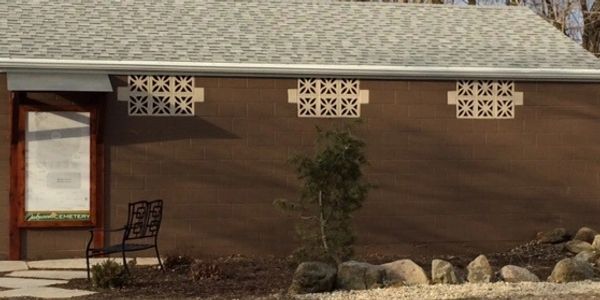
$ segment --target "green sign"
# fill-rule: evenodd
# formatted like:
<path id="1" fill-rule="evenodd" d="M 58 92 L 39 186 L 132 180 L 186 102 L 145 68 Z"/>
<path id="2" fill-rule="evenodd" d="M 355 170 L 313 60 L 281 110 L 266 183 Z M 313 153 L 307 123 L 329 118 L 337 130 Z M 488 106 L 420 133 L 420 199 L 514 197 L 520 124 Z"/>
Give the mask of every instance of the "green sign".
<path id="1" fill-rule="evenodd" d="M 63 212 L 57 211 L 53 212 L 26 212 L 25 217 L 25 221 L 85 221 L 90 221 L 90 216 L 89 212 L 85 211 L 65 211 Z"/>

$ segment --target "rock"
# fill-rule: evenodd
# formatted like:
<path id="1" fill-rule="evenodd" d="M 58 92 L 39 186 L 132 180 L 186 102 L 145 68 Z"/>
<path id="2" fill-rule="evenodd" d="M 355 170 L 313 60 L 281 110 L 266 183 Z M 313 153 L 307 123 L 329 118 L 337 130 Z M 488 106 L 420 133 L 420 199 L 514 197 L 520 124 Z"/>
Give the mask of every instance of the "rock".
<path id="1" fill-rule="evenodd" d="M 391 285 L 410 285 L 429 284 L 429 280 L 424 270 L 418 265 L 409 259 L 403 259 L 381 265 L 385 271 L 386 279 L 386 284 Z"/>
<path id="2" fill-rule="evenodd" d="M 571 252 L 574 253 L 579 253 L 586 250 L 591 251 L 593 250 L 592 245 L 586 242 L 578 240 L 571 240 L 565 244 L 566 249 Z"/>
<path id="3" fill-rule="evenodd" d="M 584 251 L 579 252 L 574 258 L 585 262 L 592 263 L 596 262 L 600 257 L 600 252 L 596 250 L 591 250 L 593 251 L 588 250 L 584 250 Z"/>
<path id="4" fill-rule="evenodd" d="M 449 262 L 443 260 L 437 259 L 432 260 L 431 278 L 433 283 L 450 284 L 456 284 L 460 283 L 454 269 L 453 265 Z"/>
<path id="5" fill-rule="evenodd" d="M 302 262 L 297 268 L 293 276 L 292 283 L 289 289 L 289 293 L 298 294 L 328 292 L 333 290 L 335 284 L 337 269 L 327 264 L 320 262 Z"/>
<path id="6" fill-rule="evenodd" d="M 383 287 L 385 276 L 385 271 L 383 267 L 355 261 L 349 261 L 343 263 L 338 266 L 338 271 L 337 275 L 336 286 L 338 289 L 351 290 L 362 290 Z"/>
<path id="7" fill-rule="evenodd" d="M 536 240 L 541 243 L 557 243 L 562 242 L 567 240 L 569 236 L 568 235 L 567 230 L 564 228 L 556 228 L 551 230 L 543 232 L 539 232 L 536 237 Z"/>
<path id="8" fill-rule="evenodd" d="M 562 283 L 592 279 L 594 276 L 594 272 L 593 268 L 589 263 L 579 260 L 572 258 L 565 258 L 558 262 L 555 266 L 548 280 L 551 282 Z"/>
<path id="9" fill-rule="evenodd" d="M 600 271 L 600 259 L 599 257 L 596 261 L 592 262 L 592 265 L 596 267 L 596 269 L 599 269 Z"/>
<path id="10" fill-rule="evenodd" d="M 594 250 L 600 250 L 600 235 L 595 235 L 592 243 L 592 248 L 593 246 Z"/>
<path id="11" fill-rule="evenodd" d="M 468 274 L 467 280 L 472 283 L 485 283 L 490 282 L 493 276 L 493 272 L 491 267 L 487 259 L 484 255 L 480 255 L 467 265 Z"/>
<path id="12" fill-rule="evenodd" d="M 588 227 L 581 227 L 577 232 L 573 238 L 574 240 L 578 240 L 586 242 L 591 243 L 593 242 L 594 238 L 598 233 L 594 230 Z"/>
<path id="13" fill-rule="evenodd" d="M 512 283 L 523 282 L 540 282 L 539 278 L 534 274 L 525 268 L 520 267 L 512 265 L 508 265 L 503 267 L 500 271 L 500 275 L 503 281 Z"/>

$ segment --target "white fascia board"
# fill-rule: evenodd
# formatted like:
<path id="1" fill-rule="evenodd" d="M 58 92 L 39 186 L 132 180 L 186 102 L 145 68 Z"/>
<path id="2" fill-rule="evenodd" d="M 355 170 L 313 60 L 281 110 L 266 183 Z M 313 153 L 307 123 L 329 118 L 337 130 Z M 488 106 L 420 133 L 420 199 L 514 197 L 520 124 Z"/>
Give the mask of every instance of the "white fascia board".
<path id="1" fill-rule="evenodd" d="M 336 65 L 278 64 L 224 63 L 172 62 L 138 61 L 73 60 L 35 59 L 0 58 L 0 69 L 13 72 L 19 71 L 36 72 L 70 72 L 99 73 L 116 75 L 137 73 L 142 74 L 178 74 L 220 76 L 288 77 L 311 76 L 327 76 L 384 79 L 500 79 L 554 81 L 600 81 L 600 69 L 555 69 L 533 68 L 494 68 L 472 67 L 417 67 L 383 66 Z"/>

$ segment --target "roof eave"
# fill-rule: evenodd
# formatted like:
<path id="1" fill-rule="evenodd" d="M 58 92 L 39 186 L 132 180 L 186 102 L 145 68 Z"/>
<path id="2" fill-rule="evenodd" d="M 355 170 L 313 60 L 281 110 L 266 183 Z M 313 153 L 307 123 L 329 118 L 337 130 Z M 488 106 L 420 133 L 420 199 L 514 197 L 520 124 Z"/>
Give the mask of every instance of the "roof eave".
<path id="1" fill-rule="evenodd" d="M 570 69 L 548 68 L 496 68 L 474 67 L 424 67 L 341 65 L 269 64 L 233 63 L 164 62 L 148 61 L 119 61 L 83 60 L 25 59 L 0 58 L 0 71 L 9 72 L 17 72 L 21 71 L 34 72 L 98 73 L 116 75 L 125 75 L 135 73 L 183 74 L 213 76 L 288 77 L 321 76 L 349 77 L 383 79 L 500 79 L 547 81 L 583 81 L 600 82 L 600 69 Z"/>

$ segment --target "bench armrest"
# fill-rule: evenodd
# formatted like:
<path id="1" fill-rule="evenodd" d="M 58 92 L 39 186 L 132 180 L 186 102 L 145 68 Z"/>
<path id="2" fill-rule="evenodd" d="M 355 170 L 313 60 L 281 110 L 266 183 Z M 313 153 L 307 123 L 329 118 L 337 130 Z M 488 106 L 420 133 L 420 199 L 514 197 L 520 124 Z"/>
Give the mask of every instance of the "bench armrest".
<path id="1" fill-rule="evenodd" d="M 91 247 L 94 237 L 94 232 L 100 231 L 107 232 L 114 232 L 123 231 L 127 229 L 127 226 L 124 226 L 124 227 L 113 229 L 94 228 L 88 229 L 88 231 L 90 233 L 90 237 L 87 244 L 86 249 L 86 253 L 88 252 Z"/>

